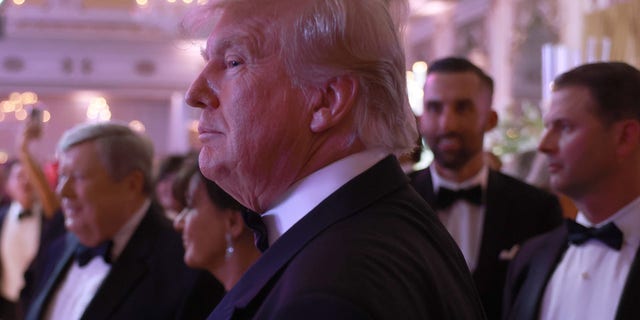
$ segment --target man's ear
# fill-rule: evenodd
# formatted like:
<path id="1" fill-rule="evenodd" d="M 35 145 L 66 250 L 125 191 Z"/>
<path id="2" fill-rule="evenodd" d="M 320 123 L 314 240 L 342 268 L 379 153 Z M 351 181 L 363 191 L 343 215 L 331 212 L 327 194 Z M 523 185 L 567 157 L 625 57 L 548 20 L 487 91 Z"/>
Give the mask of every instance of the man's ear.
<path id="1" fill-rule="evenodd" d="M 343 75 L 329 80 L 321 93 L 322 97 L 317 105 L 313 106 L 313 112 L 310 127 L 313 133 L 318 133 L 324 131 L 336 125 L 350 113 L 355 104 L 356 98 L 358 91 L 358 83 L 353 75 Z"/>
<path id="2" fill-rule="evenodd" d="M 493 129 L 497 126 L 498 122 L 498 116 L 497 112 L 493 109 L 490 109 L 489 112 L 488 116 L 487 114 L 487 119 L 485 127 L 485 132 L 487 132 Z"/>
<path id="3" fill-rule="evenodd" d="M 145 179 L 143 174 L 139 170 L 135 170 L 127 175 L 125 178 L 126 183 L 126 187 L 134 194 L 141 192 L 144 187 L 144 183 Z"/>
<path id="4" fill-rule="evenodd" d="M 616 134 L 617 152 L 619 156 L 625 157 L 639 149 L 640 143 L 640 121 L 633 119 L 627 119 L 629 120 L 624 120 L 618 124 L 619 128 Z"/>

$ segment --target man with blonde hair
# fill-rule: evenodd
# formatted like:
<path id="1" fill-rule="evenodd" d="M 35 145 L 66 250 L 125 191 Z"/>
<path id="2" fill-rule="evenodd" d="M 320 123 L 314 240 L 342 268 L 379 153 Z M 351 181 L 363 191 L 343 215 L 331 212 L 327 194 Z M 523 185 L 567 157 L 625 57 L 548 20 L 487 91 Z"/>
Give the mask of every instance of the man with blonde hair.
<path id="1" fill-rule="evenodd" d="M 187 92 L 187 103 L 202 110 L 199 127 L 199 138 L 203 145 L 199 160 L 202 171 L 242 204 L 262 215 L 267 226 L 271 245 L 210 315 L 210 319 L 250 318 L 273 319 L 483 319 L 482 308 L 462 256 L 451 238 L 424 201 L 411 187 L 394 154 L 411 151 L 415 144 L 417 132 L 406 94 L 405 63 L 396 15 L 406 11 L 407 1 L 361 0 L 224 0 L 210 2 L 203 11 L 205 22 L 213 18 L 214 26 L 203 52 L 206 65 Z"/>

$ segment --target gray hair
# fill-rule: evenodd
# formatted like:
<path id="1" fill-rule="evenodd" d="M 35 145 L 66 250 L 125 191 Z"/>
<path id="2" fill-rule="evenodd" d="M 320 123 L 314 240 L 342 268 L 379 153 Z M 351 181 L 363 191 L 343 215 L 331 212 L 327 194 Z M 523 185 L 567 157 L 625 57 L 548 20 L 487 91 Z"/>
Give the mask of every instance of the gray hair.
<path id="1" fill-rule="evenodd" d="M 267 0 L 219 0 L 210 2 L 206 12 L 194 13 L 187 22 L 187 28 L 208 25 L 217 17 L 219 10 L 230 9 L 240 10 L 245 6 L 255 7 L 260 2 L 262 15 L 271 19 L 264 26 L 277 35 L 278 47 L 288 73 L 294 84 L 308 94 L 320 88 L 333 78 L 345 75 L 355 76 L 359 85 L 355 115 L 357 123 L 354 135 L 365 143 L 367 148 L 382 148 L 392 153 L 399 154 L 411 151 L 418 137 L 415 118 L 408 101 L 406 83 L 405 57 L 401 41 L 402 23 L 408 12 L 407 0 L 300 0 L 286 4 L 300 8 L 291 22 L 281 19 L 285 11 L 277 10 L 279 1 Z M 274 24 L 273 20 L 285 23 Z"/>
<path id="2" fill-rule="evenodd" d="M 119 181 L 132 172 L 139 171 L 143 174 L 144 178 L 143 192 L 149 195 L 152 191 L 152 176 L 153 146 L 150 140 L 134 131 L 126 125 L 114 122 L 102 122 L 96 123 L 80 124 L 66 131 L 61 138 L 57 146 L 57 153 L 60 154 L 79 144 L 86 142 L 94 142 L 100 159 L 109 174 L 114 180 Z"/>

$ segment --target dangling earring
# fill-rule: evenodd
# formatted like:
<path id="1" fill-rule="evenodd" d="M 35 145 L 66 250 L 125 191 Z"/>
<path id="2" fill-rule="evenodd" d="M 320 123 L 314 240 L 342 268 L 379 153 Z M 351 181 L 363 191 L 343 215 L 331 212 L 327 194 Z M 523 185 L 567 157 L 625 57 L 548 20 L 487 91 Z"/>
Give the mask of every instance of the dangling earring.
<path id="1" fill-rule="evenodd" d="M 228 259 L 233 255 L 234 251 L 234 249 L 232 241 L 232 237 L 230 233 L 226 233 L 225 235 L 226 245 L 225 258 Z"/>

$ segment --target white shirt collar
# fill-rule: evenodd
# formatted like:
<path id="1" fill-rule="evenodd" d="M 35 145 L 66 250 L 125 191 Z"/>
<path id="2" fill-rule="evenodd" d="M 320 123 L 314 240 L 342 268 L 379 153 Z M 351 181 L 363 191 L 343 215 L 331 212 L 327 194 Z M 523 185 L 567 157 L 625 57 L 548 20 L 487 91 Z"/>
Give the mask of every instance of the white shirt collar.
<path id="1" fill-rule="evenodd" d="M 111 257 L 113 262 L 115 262 L 126 246 L 129 240 L 145 215 L 149 208 L 151 203 L 151 199 L 146 199 L 142 205 L 131 217 L 119 231 L 114 235 L 113 239 L 113 246 L 111 252 Z"/>
<path id="2" fill-rule="evenodd" d="M 640 196 L 629 203 L 607 219 L 595 225 L 589 221 L 582 211 L 577 213 L 576 222 L 577 222 L 588 227 L 600 227 L 605 225 L 610 222 L 614 222 L 615 224 L 623 233 L 625 241 L 640 242 Z"/>
<path id="3" fill-rule="evenodd" d="M 484 191 L 487 185 L 489 169 L 485 164 L 477 174 L 470 178 L 460 183 L 448 180 L 439 175 L 434 165 L 429 166 L 429 168 L 432 178 L 434 193 L 437 193 L 437 190 L 441 187 L 448 188 L 455 191 L 461 189 L 476 185 L 480 185 Z"/>
<path id="4" fill-rule="evenodd" d="M 350 155 L 332 163 L 300 180 L 290 187 L 281 200 L 272 208 L 262 215 L 264 221 L 267 227 L 269 235 L 269 243 L 273 244 L 277 239 L 321 202 L 350 180 L 367 170 L 389 154 L 381 149 L 373 149 Z"/>

